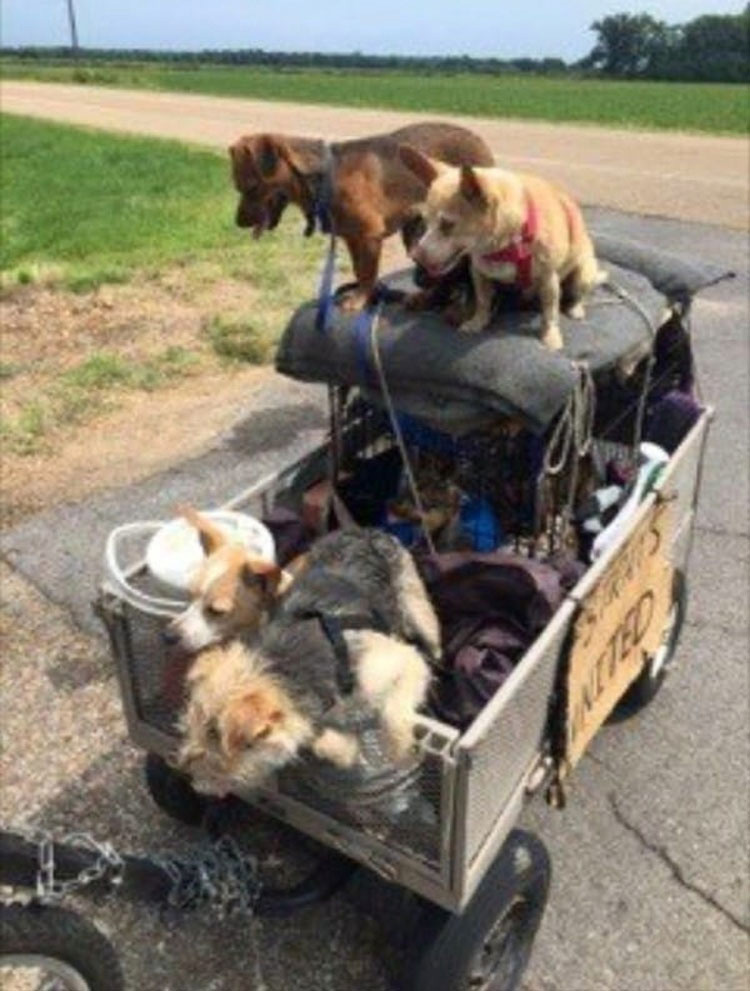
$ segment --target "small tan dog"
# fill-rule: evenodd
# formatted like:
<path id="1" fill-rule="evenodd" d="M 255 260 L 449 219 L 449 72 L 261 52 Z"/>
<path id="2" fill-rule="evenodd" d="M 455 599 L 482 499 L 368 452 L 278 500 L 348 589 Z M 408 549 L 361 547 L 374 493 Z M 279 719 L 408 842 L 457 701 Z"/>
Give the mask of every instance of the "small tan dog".
<path id="1" fill-rule="evenodd" d="M 233 541 L 217 526 L 188 505 L 178 510 L 197 531 L 205 557 L 191 583 L 192 603 L 167 626 L 163 636 L 167 645 L 193 653 L 225 640 L 240 632 L 251 633 L 257 631 L 277 598 L 292 582 L 292 574 L 274 563 L 249 554 L 245 548 Z"/>
<path id="2" fill-rule="evenodd" d="M 565 289 L 567 315 L 577 320 L 584 317 L 583 299 L 592 288 L 606 277 L 599 267 L 579 208 L 569 196 L 538 176 L 513 173 L 499 168 L 449 167 L 424 155 L 418 150 L 402 144 L 400 152 L 403 161 L 423 183 L 427 190 L 423 213 L 428 228 L 409 254 L 434 277 L 450 271 L 465 255 L 469 255 L 476 302 L 475 314 L 460 325 L 461 332 L 472 333 L 486 329 L 492 317 L 493 283 L 518 286 L 526 297 L 539 297 L 542 311 L 542 344 L 555 351 L 563 346 L 559 323 L 561 293 Z"/>
<path id="3" fill-rule="evenodd" d="M 387 753 L 398 763 L 412 750 L 416 712 L 425 699 L 431 671 L 423 654 L 436 659 L 441 651 L 438 623 L 411 558 L 395 539 L 378 531 L 364 529 L 331 533 L 312 546 L 309 564 L 280 601 L 272 617 L 249 647 L 237 642 L 202 652 L 187 675 L 188 701 L 181 720 L 183 739 L 177 765 L 190 776 L 196 790 L 223 795 L 234 787 L 255 788 L 306 750 L 341 768 L 352 768 L 360 759 L 359 733 L 363 724 L 374 718 Z"/>

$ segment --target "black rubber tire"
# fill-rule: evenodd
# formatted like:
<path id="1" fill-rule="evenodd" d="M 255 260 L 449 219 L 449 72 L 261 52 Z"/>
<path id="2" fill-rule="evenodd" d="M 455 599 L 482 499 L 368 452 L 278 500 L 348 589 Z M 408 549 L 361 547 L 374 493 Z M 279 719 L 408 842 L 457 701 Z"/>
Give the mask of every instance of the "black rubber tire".
<path id="1" fill-rule="evenodd" d="M 59 907 L 33 903 L 25 905 L 18 904 L 0 905 L 0 966 L 4 965 L 3 958 L 15 954 L 38 955 L 63 962 L 85 980 L 90 991 L 124 991 L 125 985 L 118 957 L 108 939 L 90 922 L 74 912 Z"/>
<path id="2" fill-rule="evenodd" d="M 171 767 L 158 754 L 148 753 L 145 759 L 145 776 L 147 788 L 156 805 L 170 817 L 184 824 L 194 826 L 201 824 L 210 800 L 196 792 L 192 787 L 189 780 Z"/>
<path id="3" fill-rule="evenodd" d="M 624 721 L 642 710 L 653 700 L 660 690 L 666 678 L 670 664 L 676 651 L 686 616 L 688 591 L 685 576 L 681 571 L 675 571 L 673 580 L 672 599 L 674 610 L 672 623 L 665 646 L 666 654 L 657 674 L 654 675 L 652 662 L 648 660 L 640 674 L 630 686 L 617 705 L 610 720 L 616 722 Z"/>
<path id="4" fill-rule="evenodd" d="M 397 982 L 399 991 L 514 991 L 520 984 L 546 904 L 551 876 L 551 862 L 545 846 L 536 836 L 520 830 L 513 830 L 468 905 L 460 915 L 454 915 L 432 905 L 425 905 L 411 935 L 410 945 Z M 499 945 L 494 952 L 499 957 L 493 961 L 490 948 L 496 939 Z M 492 976 L 476 978 L 484 966 Z"/>

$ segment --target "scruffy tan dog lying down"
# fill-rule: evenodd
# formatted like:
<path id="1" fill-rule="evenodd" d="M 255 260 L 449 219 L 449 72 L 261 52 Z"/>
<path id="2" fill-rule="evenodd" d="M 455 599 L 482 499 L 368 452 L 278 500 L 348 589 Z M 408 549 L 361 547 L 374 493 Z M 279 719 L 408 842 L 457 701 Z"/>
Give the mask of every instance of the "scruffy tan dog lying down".
<path id="1" fill-rule="evenodd" d="M 539 297 L 542 311 L 542 343 L 551 349 L 560 349 L 563 343 L 559 327 L 560 299 L 564 287 L 567 315 L 578 320 L 584 316 L 583 298 L 606 276 L 600 270 L 579 208 L 569 196 L 538 176 L 514 173 L 500 168 L 451 167 L 430 158 L 411 146 L 400 146 L 402 160 L 424 184 L 427 196 L 422 210 L 427 230 L 410 252 L 412 259 L 434 277 L 450 271 L 464 255 L 469 255 L 476 300 L 475 314 L 461 324 L 460 330 L 469 334 L 487 328 L 492 317 L 493 283 L 518 286 L 526 297 Z"/>
<path id="2" fill-rule="evenodd" d="M 412 747 L 415 716 L 425 698 L 430 675 L 426 657 L 438 659 L 440 651 L 438 622 L 410 556 L 395 539 L 378 530 L 338 531 L 321 539 L 311 549 L 305 570 L 296 578 L 255 642 L 248 646 L 236 641 L 226 647 L 212 647 L 199 655 L 188 674 L 188 702 L 180 724 L 184 739 L 177 762 L 199 791 L 221 795 L 236 787 L 254 788 L 305 751 L 342 767 L 352 767 L 360 758 L 356 727 L 363 710 L 374 711 L 382 728 L 384 743 L 396 763 L 406 756 Z"/>

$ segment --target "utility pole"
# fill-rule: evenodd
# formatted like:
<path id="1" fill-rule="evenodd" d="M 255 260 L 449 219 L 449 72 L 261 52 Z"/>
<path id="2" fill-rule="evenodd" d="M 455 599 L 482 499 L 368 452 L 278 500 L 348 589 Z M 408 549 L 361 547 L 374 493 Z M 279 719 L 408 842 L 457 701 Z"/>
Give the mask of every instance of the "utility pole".
<path id="1" fill-rule="evenodd" d="M 70 25 L 71 41 L 72 52 L 74 57 L 78 57 L 78 38 L 74 6 L 73 0 L 67 0 L 68 17 Z"/>

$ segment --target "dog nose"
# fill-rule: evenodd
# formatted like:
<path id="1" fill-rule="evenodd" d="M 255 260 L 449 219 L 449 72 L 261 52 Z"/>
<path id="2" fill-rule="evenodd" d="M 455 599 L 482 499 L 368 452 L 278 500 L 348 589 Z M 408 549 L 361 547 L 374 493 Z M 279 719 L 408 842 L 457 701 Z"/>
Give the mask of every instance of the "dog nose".
<path id="1" fill-rule="evenodd" d="M 429 269 L 425 252 L 420 246 L 420 242 L 418 242 L 412 246 L 409 252 L 409 255 L 416 265 L 424 269 Z"/>
<path id="2" fill-rule="evenodd" d="M 253 218 L 249 216 L 247 208 L 243 201 L 241 200 L 237 207 L 235 218 L 236 227 L 244 228 L 251 227 L 254 223 Z"/>
<path id="3" fill-rule="evenodd" d="M 163 644 L 168 647 L 173 647 L 177 645 L 180 639 L 179 633 L 172 629 L 171 626 L 167 626 L 161 631 L 161 636 Z"/>

